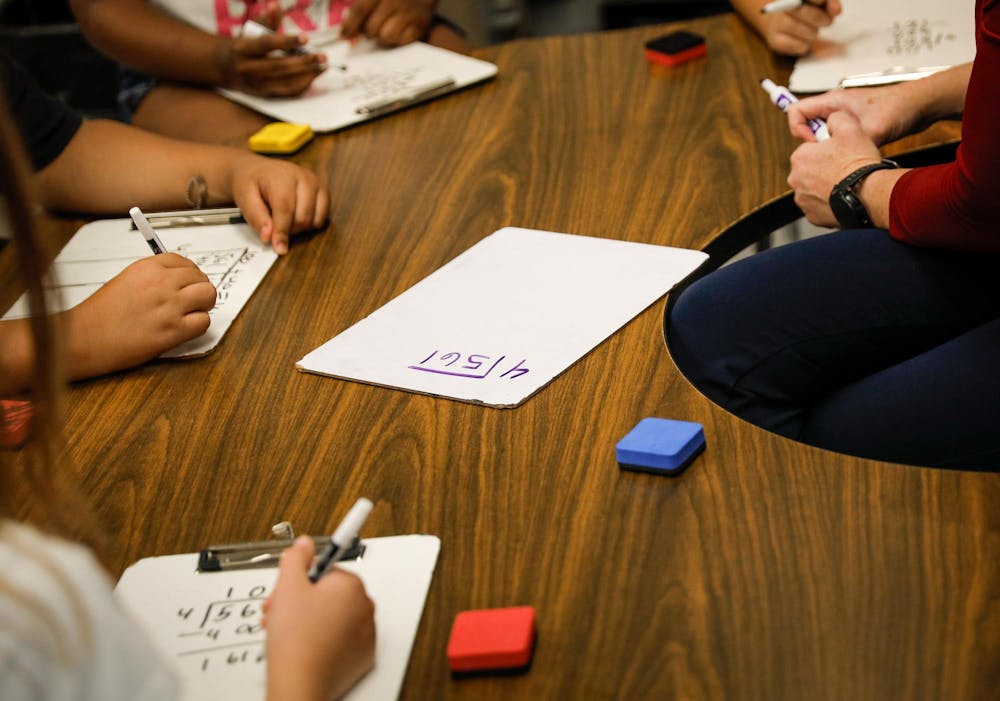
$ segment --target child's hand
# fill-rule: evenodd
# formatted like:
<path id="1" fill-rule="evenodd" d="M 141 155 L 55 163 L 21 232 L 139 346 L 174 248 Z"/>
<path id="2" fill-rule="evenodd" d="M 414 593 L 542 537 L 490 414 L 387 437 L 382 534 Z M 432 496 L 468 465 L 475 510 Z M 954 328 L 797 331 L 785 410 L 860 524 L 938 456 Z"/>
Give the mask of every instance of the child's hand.
<path id="1" fill-rule="evenodd" d="M 292 163 L 251 154 L 246 154 L 234 160 L 230 168 L 232 198 L 242 211 L 247 221 L 259 234 L 263 243 L 270 243 L 279 255 L 287 254 L 290 235 L 323 226 L 329 214 L 330 201 L 327 189 L 315 174 Z"/>
<path id="2" fill-rule="evenodd" d="M 790 11 L 767 14 L 747 18 L 757 29 L 771 50 L 779 54 L 793 56 L 803 56 L 811 50 L 820 30 L 832 24 L 833 20 L 843 11 L 839 0 L 830 0 L 824 3 L 806 1 L 802 6 Z"/>
<path id="3" fill-rule="evenodd" d="M 321 53 L 306 53 L 299 55 L 286 55 L 282 52 L 301 48 L 306 41 L 304 36 L 274 34 L 257 37 L 239 37 L 223 45 L 217 59 L 221 71 L 225 78 L 222 86 L 258 95 L 288 97 L 301 94 L 327 67 L 326 57 Z"/>
<path id="4" fill-rule="evenodd" d="M 376 39 L 379 43 L 389 46 L 401 46 L 423 38 L 433 19 L 435 2 L 431 0 L 357 0 L 351 7 L 341 26 L 341 37 L 351 38 L 361 34 Z"/>
<path id="5" fill-rule="evenodd" d="M 301 537 L 281 555 L 278 578 L 274 591 L 265 604 L 263 623 L 267 631 L 266 649 L 268 696 L 269 701 L 284 699 L 327 701 L 342 696 L 373 666 L 375 645 L 374 608 L 359 578 L 335 567 L 313 585 L 306 575 L 314 556 L 313 540 Z"/>
<path id="6" fill-rule="evenodd" d="M 216 304 L 216 290 L 205 274 L 190 260 L 174 253 L 164 253 L 131 264 L 82 303 L 56 317 L 64 324 L 68 349 L 70 380 L 90 377 L 141 364 L 182 343 L 206 333 L 210 323 L 208 312 Z"/>

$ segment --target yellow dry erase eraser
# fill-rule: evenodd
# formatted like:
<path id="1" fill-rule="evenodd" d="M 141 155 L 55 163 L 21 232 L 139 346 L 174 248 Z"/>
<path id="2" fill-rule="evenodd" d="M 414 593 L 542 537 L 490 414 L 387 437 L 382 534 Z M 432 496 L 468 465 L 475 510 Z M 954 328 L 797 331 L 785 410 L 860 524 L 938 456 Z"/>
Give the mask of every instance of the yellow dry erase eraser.
<path id="1" fill-rule="evenodd" d="M 249 147 L 255 152 L 267 154 L 290 154 L 300 149 L 312 139 L 314 135 L 309 125 L 280 122 L 275 122 L 265 126 L 249 138 Z"/>

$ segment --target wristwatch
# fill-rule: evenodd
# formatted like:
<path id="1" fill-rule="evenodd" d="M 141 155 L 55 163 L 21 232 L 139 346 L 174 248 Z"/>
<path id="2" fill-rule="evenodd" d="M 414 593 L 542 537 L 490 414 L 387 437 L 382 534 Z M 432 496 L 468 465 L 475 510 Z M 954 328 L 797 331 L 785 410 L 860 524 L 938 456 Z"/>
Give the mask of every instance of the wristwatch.
<path id="1" fill-rule="evenodd" d="M 874 163 L 863 166 L 854 171 L 837 184 L 833 189 L 829 198 L 829 205 L 841 228 L 866 228 L 872 226 L 872 221 L 864 205 L 854 190 L 866 176 L 877 170 L 898 168 L 900 164 L 888 159 L 883 159 L 878 163 Z"/>

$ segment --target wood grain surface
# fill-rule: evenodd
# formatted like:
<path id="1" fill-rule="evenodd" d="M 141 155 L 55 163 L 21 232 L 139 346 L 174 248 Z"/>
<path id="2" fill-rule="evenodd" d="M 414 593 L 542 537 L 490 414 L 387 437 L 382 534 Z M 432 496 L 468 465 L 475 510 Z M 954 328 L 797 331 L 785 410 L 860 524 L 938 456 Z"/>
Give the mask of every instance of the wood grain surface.
<path id="1" fill-rule="evenodd" d="M 376 502 L 364 535 L 437 533 L 443 546 L 404 686 L 405 699 L 984 699 L 1000 690 L 1000 476 L 882 464 L 810 448 L 759 430 L 709 403 L 681 377 L 666 352 L 660 329 L 662 302 L 655 304 L 516 410 L 499 410 L 295 372 L 293 363 L 498 228 L 512 225 L 658 244 L 702 247 L 738 216 L 786 191 L 787 157 L 796 143 L 757 83 L 764 76 L 786 81 L 792 64 L 773 57 L 732 15 L 684 23 L 707 38 L 708 58 L 673 69 L 650 69 L 643 58 L 643 42 L 676 27 L 653 27 L 594 35 L 517 41 L 477 52 L 500 67 L 496 81 L 314 142 L 297 159 L 327 176 L 334 199 L 330 230 L 302 240 L 276 265 L 214 354 L 191 362 L 158 362 L 71 388 L 67 434 L 78 479 L 113 540 L 113 574 L 141 556 L 195 551 L 207 543 L 268 538 L 270 524 L 287 519 L 301 532 L 328 532 L 359 494 Z M 452 680 L 444 653 L 453 616 L 466 608 L 535 605 L 540 633 L 532 670 L 521 676 Z M 675 479 L 619 471 L 613 445 L 647 415 L 703 422 L 709 447 L 683 475 Z M 924 143 L 955 134 L 953 125 L 921 137 Z"/>

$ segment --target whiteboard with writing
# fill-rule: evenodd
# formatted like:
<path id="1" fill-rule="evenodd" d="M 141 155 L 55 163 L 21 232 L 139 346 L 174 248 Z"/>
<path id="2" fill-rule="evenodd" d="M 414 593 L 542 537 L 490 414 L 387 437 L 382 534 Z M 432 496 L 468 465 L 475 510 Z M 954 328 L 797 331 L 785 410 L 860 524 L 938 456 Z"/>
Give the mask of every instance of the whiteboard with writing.
<path id="1" fill-rule="evenodd" d="M 261 606 L 273 589 L 278 570 L 273 567 L 222 572 L 197 573 L 197 553 L 146 558 L 126 569 L 115 589 L 116 597 L 174 668 L 181 683 L 183 701 L 215 701 L 219 699 L 263 701 L 266 695 L 265 633 L 260 624 Z M 380 701 L 398 697 L 440 549 L 440 539 L 427 534 L 364 539 L 365 551 L 362 559 L 337 565 L 360 576 L 375 607 L 376 643 L 375 668 L 355 686 L 346 698 L 352 701 Z"/>
<path id="2" fill-rule="evenodd" d="M 325 53 L 330 67 L 316 79 L 303 94 L 290 98 L 262 97 L 220 88 L 221 93 L 232 100 L 281 121 L 310 125 L 315 132 L 326 132 L 341 129 L 372 118 L 358 109 L 429 91 L 435 95 L 444 94 L 495 77 L 498 68 L 491 63 L 419 42 L 393 48 L 379 47 L 374 41 L 366 39 L 354 44 L 348 41 L 338 41 L 318 49 Z M 451 83 L 439 90 L 429 90 L 446 82 Z"/>
<path id="3" fill-rule="evenodd" d="M 258 235 L 246 224 L 227 224 L 157 229 L 157 234 L 168 250 L 189 257 L 206 274 L 217 289 L 217 303 L 210 313 L 211 323 L 208 332 L 161 354 L 163 358 L 199 357 L 215 348 L 278 257 L 271 247 L 260 242 Z M 131 219 L 98 220 L 83 226 L 70 240 L 55 259 L 49 270 L 49 311 L 61 311 L 75 307 L 132 263 L 152 254 L 144 239 L 132 226 Z M 30 315 L 26 295 L 22 295 L 6 313 L 2 319 L 24 318 Z"/>
<path id="4" fill-rule="evenodd" d="M 389 303 L 299 360 L 299 370 L 498 407 L 517 406 L 672 288 L 708 258 L 699 251 L 509 227 L 493 233 Z"/>
<path id="5" fill-rule="evenodd" d="M 934 67 L 948 67 L 972 61 L 975 55 L 975 26 L 973 1 L 943 2 L 939 0 L 883 0 L 879 2 L 845 2 L 843 13 L 835 19 L 832 25 L 822 30 L 819 39 L 810 54 L 797 60 L 788 85 L 793 92 L 814 93 L 834 89 L 847 77 L 863 74 Z"/>

